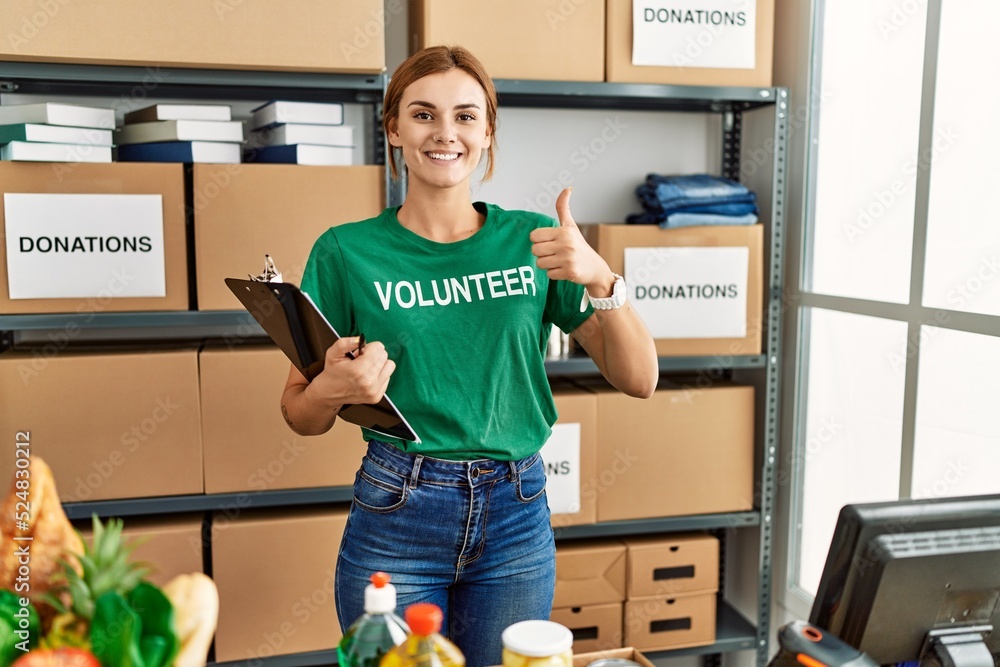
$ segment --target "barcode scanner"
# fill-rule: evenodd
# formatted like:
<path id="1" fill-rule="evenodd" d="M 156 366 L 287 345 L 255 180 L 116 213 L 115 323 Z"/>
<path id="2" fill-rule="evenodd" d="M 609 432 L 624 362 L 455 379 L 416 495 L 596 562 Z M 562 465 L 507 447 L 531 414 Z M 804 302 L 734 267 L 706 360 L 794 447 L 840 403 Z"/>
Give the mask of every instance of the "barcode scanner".
<path id="1" fill-rule="evenodd" d="M 785 625 L 779 630 L 778 637 L 780 647 L 778 652 L 769 663 L 768 667 L 878 667 L 876 662 L 866 654 L 853 647 L 831 634 L 804 621 L 795 621 Z"/>

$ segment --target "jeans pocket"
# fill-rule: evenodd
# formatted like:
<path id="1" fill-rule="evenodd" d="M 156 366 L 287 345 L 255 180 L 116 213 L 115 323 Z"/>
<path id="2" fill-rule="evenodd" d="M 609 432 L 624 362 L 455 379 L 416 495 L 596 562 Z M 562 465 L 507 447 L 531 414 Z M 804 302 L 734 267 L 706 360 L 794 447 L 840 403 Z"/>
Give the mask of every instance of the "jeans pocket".
<path id="1" fill-rule="evenodd" d="M 386 513 L 394 511 L 404 506 L 408 495 L 406 479 L 398 474 L 392 473 L 372 463 L 368 459 L 364 459 L 354 485 L 354 501 L 357 506 L 365 510 L 378 513 Z"/>
<path id="2" fill-rule="evenodd" d="M 521 470 L 518 476 L 517 487 L 516 492 L 518 500 L 525 503 L 530 503 L 541 497 L 545 494 L 546 477 L 544 467 L 541 457 L 536 454 L 533 461 L 525 469 Z"/>

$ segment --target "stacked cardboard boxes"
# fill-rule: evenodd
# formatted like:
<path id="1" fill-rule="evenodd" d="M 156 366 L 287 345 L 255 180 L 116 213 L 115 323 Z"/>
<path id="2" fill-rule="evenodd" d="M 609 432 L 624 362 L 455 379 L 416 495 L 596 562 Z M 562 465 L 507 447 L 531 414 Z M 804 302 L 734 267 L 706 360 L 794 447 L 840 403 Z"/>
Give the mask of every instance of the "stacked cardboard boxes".
<path id="1" fill-rule="evenodd" d="M 626 547 L 620 540 L 604 540 L 577 543 L 559 544 L 556 557 L 556 584 L 551 619 L 571 629 L 574 636 L 573 652 L 577 653 L 603 650 L 621 647 L 623 638 L 623 605 L 626 598 Z"/>
<path id="2" fill-rule="evenodd" d="M 662 537 L 627 538 L 627 600 L 625 604 L 624 627 L 625 644 L 639 649 L 654 650 L 708 645 L 714 643 L 716 626 L 716 596 L 719 578 L 719 542 L 714 536 L 693 534 Z"/>
<path id="3" fill-rule="evenodd" d="M 550 619 L 566 626 L 574 633 L 574 653 L 616 649 L 624 646 L 652 650 L 708 645 L 715 641 L 716 603 L 719 575 L 719 543 L 710 535 L 680 534 L 676 535 L 562 543 L 557 547 L 555 596 Z"/>
<path id="4" fill-rule="evenodd" d="M 320 167 L 254 164 L 195 164 L 190 192 L 186 192 L 182 164 L 129 163 L 60 165 L 0 162 L 0 193 L 18 198 L 0 207 L 0 233 L 14 240 L 0 251 L 0 313 L 77 313 L 80 318 L 67 326 L 66 339 L 76 339 L 97 313 L 136 311 L 187 311 L 190 306 L 186 217 L 190 212 L 194 227 L 194 270 L 198 310 L 239 310 L 243 307 L 224 284 L 225 278 L 257 274 L 270 253 L 287 281 L 298 283 L 315 240 L 332 225 L 373 217 L 382 211 L 386 197 L 383 166 Z M 288 220 L 295 220 L 296 233 L 288 234 Z"/>

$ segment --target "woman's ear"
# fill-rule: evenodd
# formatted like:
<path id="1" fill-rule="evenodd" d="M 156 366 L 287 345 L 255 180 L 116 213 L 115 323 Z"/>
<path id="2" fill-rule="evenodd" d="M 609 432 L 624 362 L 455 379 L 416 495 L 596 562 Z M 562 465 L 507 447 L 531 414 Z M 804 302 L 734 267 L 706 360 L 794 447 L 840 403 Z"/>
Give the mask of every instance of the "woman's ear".
<path id="1" fill-rule="evenodd" d="M 392 119 L 387 124 L 387 138 L 390 145 L 394 147 L 401 147 L 402 143 L 399 136 L 397 119 Z"/>

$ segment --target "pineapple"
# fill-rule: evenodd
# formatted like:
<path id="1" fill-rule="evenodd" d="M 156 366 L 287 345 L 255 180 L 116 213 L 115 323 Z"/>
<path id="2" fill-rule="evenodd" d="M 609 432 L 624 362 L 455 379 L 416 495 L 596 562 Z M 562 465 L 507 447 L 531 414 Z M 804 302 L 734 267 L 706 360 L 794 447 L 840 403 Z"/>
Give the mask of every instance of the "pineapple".
<path id="1" fill-rule="evenodd" d="M 126 540 L 122 538 L 123 523 L 122 519 L 109 519 L 106 525 L 93 515 L 93 547 L 83 546 L 83 554 L 73 555 L 79 563 L 82 574 L 64 559 L 61 563 L 62 570 L 53 577 L 56 585 L 46 600 L 62 614 L 67 614 L 89 623 L 93 618 L 96 600 L 106 592 L 114 591 L 126 596 L 151 570 L 145 562 L 130 562 L 131 554 L 140 543 L 136 540 Z M 67 606 L 60 597 L 60 593 L 67 593 L 70 601 Z"/>

